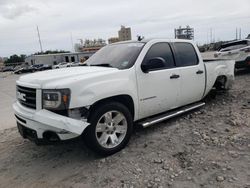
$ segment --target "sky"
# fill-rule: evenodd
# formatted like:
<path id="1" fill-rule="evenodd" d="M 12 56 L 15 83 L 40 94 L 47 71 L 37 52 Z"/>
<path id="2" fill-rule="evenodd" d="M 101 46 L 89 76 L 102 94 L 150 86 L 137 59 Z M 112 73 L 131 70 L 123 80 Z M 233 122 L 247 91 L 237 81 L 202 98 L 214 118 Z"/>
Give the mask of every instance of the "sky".
<path id="1" fill-rule="evenodd" d="M 40 51 L 36 27 L 39 26 L 43 50 L 72 50 L 71 34 L 73 43 L 79 42 L 79 39 L 87 39 L 102 38 L 106 40 L 111 37 L 117 36 L 121 25 L 129 26 L 132 30 L 132 36 L 134 40 L 138 34 L 146 37 L 144 38 L 174 38 L 174 29 L 183 26 L 189 25 L 195 29 L 195 41 L 199 44 L 203 44 L 210 40 L 210 30 L 215 41 L 220 40 L 231 40 L 236 38 L 236 28 L 241 28 L 242 38 L 245 38 L 250 32 L 250 0 L 157 0 L 76 0 L 0 0 L 0 57 L 6 57 L 15 54 L 24 54 L 28 55 Z"/>

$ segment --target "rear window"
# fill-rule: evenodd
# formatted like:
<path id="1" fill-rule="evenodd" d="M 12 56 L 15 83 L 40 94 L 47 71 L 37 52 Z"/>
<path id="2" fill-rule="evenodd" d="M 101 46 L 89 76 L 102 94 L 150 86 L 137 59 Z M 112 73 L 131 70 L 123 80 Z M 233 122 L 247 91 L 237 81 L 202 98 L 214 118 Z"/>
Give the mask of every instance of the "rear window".
<path id="1" fill-rule="evenodd" d="M 188 43 L 181 42 L 179 43 L 174 43 L 175 50 L 177 59 L 177 61 L 176 63 L 178 67 L 186 66 L 190 66 L 197 65 L 199 62 L 197 54 L 192 44 Z"/>
<path id="2" fill-rule="evenodd" d="M 224 51 L 228 50 L 227 51 L 236 49 L 245 47 L 249 45 L 250 45 L 250 41 L 246 40 L 243 40 L 239 41 L 228 43 L 221 45 L 221 49 L 220 51 L 224 50 Z"/>
<path id="3" fill-rule="evenodd" d="M 242 44 L 240 45 L 233 45 L 229 47 L 221 49 L 220 52 L 224 52 L 234 50 L 240 49 L 248 46 L 243 44 Z"/>

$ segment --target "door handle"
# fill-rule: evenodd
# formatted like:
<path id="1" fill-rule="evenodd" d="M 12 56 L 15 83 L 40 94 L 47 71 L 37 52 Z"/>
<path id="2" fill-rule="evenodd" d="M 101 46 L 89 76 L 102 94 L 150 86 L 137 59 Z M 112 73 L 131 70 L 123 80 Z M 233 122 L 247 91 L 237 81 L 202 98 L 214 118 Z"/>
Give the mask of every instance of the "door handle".
<path id="1" fill-rule="evenodd" d="M 199 70 L 195 73 L 198 74 L 203 74 L 205 72 L 201 70 Z"/>
<path id="2" fill-rule="evenodd" d="M 181 76 L 180 75 L 172 74 L 174 75 L 170 76 L 170 79 L 177 79 Z"/>

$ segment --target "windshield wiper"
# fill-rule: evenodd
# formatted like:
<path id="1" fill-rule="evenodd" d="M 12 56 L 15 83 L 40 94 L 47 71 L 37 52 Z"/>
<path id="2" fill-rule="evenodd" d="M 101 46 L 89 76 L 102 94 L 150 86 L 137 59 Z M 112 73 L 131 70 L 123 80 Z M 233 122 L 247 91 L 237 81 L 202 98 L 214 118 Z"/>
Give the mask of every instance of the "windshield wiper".
<path id="1" fill-rule="evenodd" d="M 104 64 L 94 64 L 89 66 L 98 66 L 109 67 L 113 68 L 113 66 L 111 66 L 111 65 L 107 63 L 102 63 Z"/>

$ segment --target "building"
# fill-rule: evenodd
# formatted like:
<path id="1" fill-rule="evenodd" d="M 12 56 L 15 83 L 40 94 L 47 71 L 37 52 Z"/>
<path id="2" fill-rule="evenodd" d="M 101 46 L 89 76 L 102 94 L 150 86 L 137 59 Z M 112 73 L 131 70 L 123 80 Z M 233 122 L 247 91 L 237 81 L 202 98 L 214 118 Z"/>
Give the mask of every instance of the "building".
<path id="1" fill-rule="evenodd" d="M 108 43 L 110 44 L 114 43 L 119 42 L 119 38 L 117 37 L 112 37 L 108 39 Z"/>
<path id="2" fill-rule="evenodd" d="M 119 41 L 123 41 L 132 40 L 131 30 L 132 29 L 128 27 L 127 29 L 125 26 L 121 26 L 121 28 L 118 32 L 118 35 Z"/>
<path id="3" fill-rule="evenodd" d="M 175 29 L 175 38 L 178 39 L 182 39 L 193 40 L 194 38 L 194 29 L 189 26 L 186 26 L 186 28 L 182 28 L 181 26 L 177 29 Z"/>
<path id="4" fill-rule="evenodd" d="M 131 29 L 132 28 L 126 28 L 125 26 L 121 26 L 121 28 L 118 32 L 118 37 L 112 37 L 108 39 L 108 43 L 110 44 L 122 41 L 132 40 Z"/>
<path id="5" fill-rule="evenodd" d="M 95 52 L 97 51 L 106 45 L 106 41 L 102 39 L 96 39 L 92 40 L 86 39 L 84 43 L 82 39 L 80 39 L 80 43 L 75 44 L 75 51 L 78 52 Z"/>
<path id="6" fill-rule="evenodd" d="M 87 59 L 95 53 L 93 52 L 77 52 L 73 53 L 65 53 L 51 54 L 35 55 L 31 55 L 26 57 L 25 62 L 29 64 L 29 65 L 38 64 L 56 65 L 62 62 L 81 62 Z"/>

